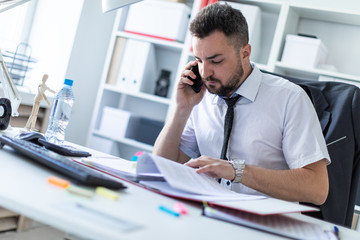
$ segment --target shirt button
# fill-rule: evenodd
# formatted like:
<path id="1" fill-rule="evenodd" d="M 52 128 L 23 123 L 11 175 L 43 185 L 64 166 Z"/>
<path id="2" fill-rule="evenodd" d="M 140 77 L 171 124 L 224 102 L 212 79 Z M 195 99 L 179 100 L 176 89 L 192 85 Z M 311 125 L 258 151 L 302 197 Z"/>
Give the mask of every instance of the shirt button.
<path id="1" fill-rule="evenodd" d="M 226 185 L 227 183 L 228 187 L 230 185 L 230 181 L 227 181 Z"/>

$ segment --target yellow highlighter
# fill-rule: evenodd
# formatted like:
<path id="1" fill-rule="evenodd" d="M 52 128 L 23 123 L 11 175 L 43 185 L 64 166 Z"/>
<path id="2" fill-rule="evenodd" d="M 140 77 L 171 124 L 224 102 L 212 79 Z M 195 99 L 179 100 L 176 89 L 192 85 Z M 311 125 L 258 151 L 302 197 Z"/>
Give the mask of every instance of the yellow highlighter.
<path id="1" fill-rule="evenodd" d="M 71 185 L 66 188 L 66 189 L 69 193 L 77 195 L 88 198 L 92 198 L 94 194 L 95 193 L 91 190 L 86 189 L 78 186 Z"/>
<path id="2" fill-rule="evenodd" d="M 113 200 L 117 200 L 118 198 L 118 193 L 109 189 L 108 189 L 104 187 L 99 186 L 98 188 L 97 186 L 95 191 L 97 195 L 98 194 L 102 196 L 106 197 Z"/>

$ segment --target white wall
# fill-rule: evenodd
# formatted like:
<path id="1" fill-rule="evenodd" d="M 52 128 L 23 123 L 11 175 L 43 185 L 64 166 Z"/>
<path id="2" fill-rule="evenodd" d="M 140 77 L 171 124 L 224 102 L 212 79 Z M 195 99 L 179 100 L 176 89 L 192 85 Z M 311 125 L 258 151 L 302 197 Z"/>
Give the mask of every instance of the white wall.
<path id="1" fill-rule="evenodd" d="M 101 8 L 101 0 L 84 0 L 84 3 L 77 30 L 73 47 L 67 68 L 66 77 L 74 80 L 73 88 L 75 97 L 75 101 L 71 118 L 66 133 L 66 140 L 82 145 L 86 145 L 92 114 L 103 69 L 103 67 L 115 17 L 115 12 L 103 14 Z"/>

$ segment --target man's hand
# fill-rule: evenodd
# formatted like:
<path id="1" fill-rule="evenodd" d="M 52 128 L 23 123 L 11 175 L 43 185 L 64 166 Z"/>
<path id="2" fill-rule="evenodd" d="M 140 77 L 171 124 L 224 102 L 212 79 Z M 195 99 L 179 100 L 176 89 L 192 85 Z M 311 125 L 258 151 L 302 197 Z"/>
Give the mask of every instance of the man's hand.
<path id="1" fill-rule="evenodd" d="M 186 165 L 194 168 L 198 168 L 196 173 L 205 173 L 212 177 L 217 178 L 222 178 L 230 180 L 233 180 L 235 177 L 235 171 L 234 169 L 229 162 L 230 161 L 210 157 L 208 156 L 200 156 L 199 158 L 193 159 L 184 164 Z"/>
<path id="2" fill-rule="evenodd" d="M 207 89 L 203 86 L 200 92 L 199 93 L 195 93 L 189 85 L 193 85 L 193 81 L 187 78 L 188 76 L 192 78 L 196 77 L 194 73 L 190 70 L 192 66 L 198 65 L 196 61 L 193 61 L 188 63 L 185 67 L 184 71 L 182 73 L 178 82 L 177 89 L 176 102 L 179 108 L 186 108 L 190 107 L 191 108 L 199 103 L 202 99 Z"/>

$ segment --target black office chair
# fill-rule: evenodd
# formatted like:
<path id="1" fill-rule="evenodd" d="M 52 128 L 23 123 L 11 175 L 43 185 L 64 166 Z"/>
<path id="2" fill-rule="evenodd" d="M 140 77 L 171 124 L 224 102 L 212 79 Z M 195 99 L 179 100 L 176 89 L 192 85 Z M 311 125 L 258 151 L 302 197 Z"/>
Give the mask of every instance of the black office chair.
<path id="1" fill-rule="evenodd" d="M 356 197 L 359 188 L 360 164 L 360 89 L 353 85 L 337 82 L 325 82 L 309 80 L 305 80 L 281 76 L 299 85 L 306 91 L 313 103 L 317 113 L 328 148 L 329 153 L 332 163 L 328 166 L 329 184 L 329 193 L 326 201 L 323 205 L 319 206 L 321 212 L 309 213 L 306 214 L 337 224 L 348 227 L 351 227 Z"/>

